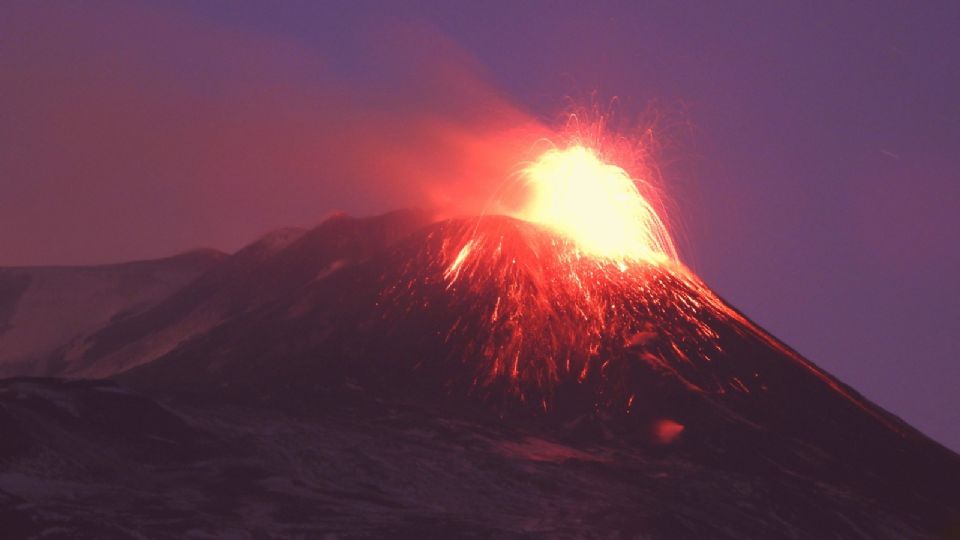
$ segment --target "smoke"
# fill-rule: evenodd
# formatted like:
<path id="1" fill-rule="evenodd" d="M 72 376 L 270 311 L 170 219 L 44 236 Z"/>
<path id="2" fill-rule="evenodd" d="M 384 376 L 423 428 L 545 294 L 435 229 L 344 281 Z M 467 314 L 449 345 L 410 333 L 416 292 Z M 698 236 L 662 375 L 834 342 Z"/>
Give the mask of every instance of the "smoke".
<path id="1" fill-rule="evenodd" d="M 3 41 L 0 87 L 4 89 L 0 116 L 0 264 L 89 263 L 159 256 L 202 245 L 232 250 L 275 226 L 311 225 L 333 210 L 365 215 L 401 207 L 427 207 L 446 214 L 481 212 L 496 190 L 529 154 L 532 142 L 550 132 L 498 93 L 472 58 L 439 32 L 414 22 L 384 21 L 353 29 L 361 37 L 345 45 L 342 39 L 303 39 L 238 25 L 226 26 L 186 12 L 126 4 L 89 6 L 27 3 L 5 7 L 0 26 Z"/>

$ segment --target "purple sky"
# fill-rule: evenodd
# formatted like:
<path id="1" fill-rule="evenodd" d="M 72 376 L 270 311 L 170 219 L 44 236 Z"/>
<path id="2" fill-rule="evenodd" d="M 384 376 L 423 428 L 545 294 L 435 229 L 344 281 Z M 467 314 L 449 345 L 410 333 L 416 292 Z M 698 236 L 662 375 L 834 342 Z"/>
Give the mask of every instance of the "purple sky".
<path id="1" fill-rule="evenodd" d="M 717 291 L 770 331 L 877 402 L 954 449 L 960 449 L 960 253 L 955 237 L 960 226 L 960 3 L 927 3 L 772 6 L 768 3 L 623 3 L 584 8 L 583 3 L 416 3 L 414 8 L 353 2 L 102 4 L 79 6 L 4 3 L 0 16 L 0 264 L 94 263 L 165 255 L 201 244 L 232 250 L 274 226 L 315 223 L 333 209 L 363 214 L 463 195 L 500 170 L 491 155 L 556 119 L 574 96 L 618 97 L 621 117 L 656 118 L 662 146 L 658 163 L 680 227 L 682 256 Z M 468 176 L 467 189 L 449 180 Z"/>

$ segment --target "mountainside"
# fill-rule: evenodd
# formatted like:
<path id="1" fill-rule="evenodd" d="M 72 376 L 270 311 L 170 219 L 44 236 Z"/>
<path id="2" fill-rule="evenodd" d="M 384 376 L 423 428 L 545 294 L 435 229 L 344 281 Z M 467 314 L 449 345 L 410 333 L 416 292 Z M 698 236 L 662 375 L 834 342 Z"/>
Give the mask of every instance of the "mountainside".
<path id="1" fill-rule="evenodd" d="M 314 537 L 324 532 L 349 536 L 486 537 L 541 536 L 691 538 L 936 538 L 955 531 L 960 522 L 960 458 L 875 405 L 754 325 L 680 264 L 629 263 L 583 257 L 570 242 L 539 226 L 501 216 L 433 222 L 423 213 L 399 212 L 368 219 L 335 218 L 310 231 L 280 231 L 219 262 L 191 283 L 152 307 L 103 327 L 61 352 L 62 373 L 115 377 L 119 384 L 26 379 L 0 383 L 0 423 L 20 442 L 0 449 L 0 513 L 38 535 L 48 515 L 65 530 L 93 535 Z M 119 407 L 130 414 L 104 422 Z"/>
<path id="2" fill-rule="evenodd" d="M 0 427 L 17 437 L 0 443 L 0 518 L 6 538 L 176 539 L 185 538 L 718 538 L 938 538 L 946 530 L 924 515 L 914 515 L 860 490 L 770 462 L 749 463 L 753 454 L 747 446 L 738 464 L 722 453 L 707 461 L 684 445 L 645 447 L 607 435 L 584 441 L 584 425 L 518 427 L 494 418 L 472 419 L 435 409 L 399 405 L 356 391 L 325 411 L 297 415 L 209 400 L 200 402 L 155 400 L 107 382 L 14 379 L 0 382 Z"/>
<path id="3" fill-rule="evenodd" d="M 536 226 L 509 218 L 493 217 L 478 220 L 449 221 L 427 227 L 389 250 L 309 284 L 258 310 L 250 311 L 183 345 L 150 364 L 120 377 L 123 381 L 146 388 L 206 392 L 214 390 L 243 399 L 276 404 L 333 402 L 352 386 L 378 396 L 450 411 L 493 411 L 504 422 L 524 426 L 582 424 L 585 443 L 594 443 L 598 432 L 648 448 L 668 443 L 704 465 L 759 476 L 793 474 L 866 496 L 892 513 L 905 512 L 924 522 L 947 522 L 960 508 L 958 457 L 893 417 L 762 331 L 717 297 L 686 269 L 654 266 L 627 270 L 586 259 L 568 260 L 565 241 Z"/>
<path id="4" fill-rule="evenodd" d="M 97 266 L 27 267 L 0 268 L 0 374 L 43 374 L 58 369 L 46 363 L 54 350 L 65 345 L 71 340 L 118 319 L 129 316 L 148 307 L 195 279 L 222 258 L 224 254 L 211 250 L 198 250 L 163 259 Z"/>
<path id="5" fill-rule="evenodd" d="M 98 330 L 58 351 L 54 358 L 57 369 L 44 374 L 77 377 L 106 377 L 148 362 L 169 352 L 194 336 L 199 336 L 238 315 L 271 303 L 304 287 L 307 283 L 371 255 L 430 221 L 426 213 L 403 211 L 364 221 L 339 216 L 330 219 L 314 229 L 283 229 L 272 233 L 220 261 L 194 281 L 148 309 Z"/>

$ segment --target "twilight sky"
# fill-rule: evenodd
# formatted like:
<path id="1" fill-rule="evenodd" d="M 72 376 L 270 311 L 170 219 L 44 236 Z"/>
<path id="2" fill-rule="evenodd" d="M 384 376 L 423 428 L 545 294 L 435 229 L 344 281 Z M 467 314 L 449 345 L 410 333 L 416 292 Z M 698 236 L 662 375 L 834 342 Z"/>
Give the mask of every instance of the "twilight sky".
<path id="1" fill-rule="evenodd" d="M 960 3 L 847 4 L 696 3 L 456 2 L 373 2 L 201 2 L 5 3 L 0 9 L 0 265 L 95 263 L 161 256 L 201 245 L 233 250 L 273 227 L 314 224 L 335 209 L 357 214 L 476 199 L 510 168 L 518 146 L 548 132 L 572 103 L 618 98 L 617 115 L 656 128 L 657 158 L 684 259 L 719 293 L 781 339 L 875 401 L 954 449 L 960 449 L 960 254 L 960 31 Z"/>

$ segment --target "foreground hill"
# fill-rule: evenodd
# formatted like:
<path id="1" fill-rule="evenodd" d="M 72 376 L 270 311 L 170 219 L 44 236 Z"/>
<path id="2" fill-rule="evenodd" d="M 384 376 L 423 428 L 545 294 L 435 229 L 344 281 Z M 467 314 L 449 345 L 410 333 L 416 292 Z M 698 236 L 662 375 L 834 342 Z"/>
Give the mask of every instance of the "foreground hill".
<path id="1" fill-rule="evenodd" d="M 5 538 L 101 539 L 266 538 L 765 538 L 936 538 L 950 531 L 932 529 L 929 517 L 911 514 L 848 486 L 773 462 L 747 463 L 752 457 L 748 448 L 738 464 L 720 453 L 711 462 L 680 446 L 643 447 L 606 435 L 585 443 L 584 432 L 603 427 L 586 421 L 549 429 L 505 424 L 494 418 L 471 418 L 372 399 L 357 389 L 330 410 L 293 415 L 266 408 L 214 402 L 155 400 L 109 383 L 39 379 L 13 379 L 0 382 L 0 428 L 17 437 L 0 442 L 0 516 Z"/>

